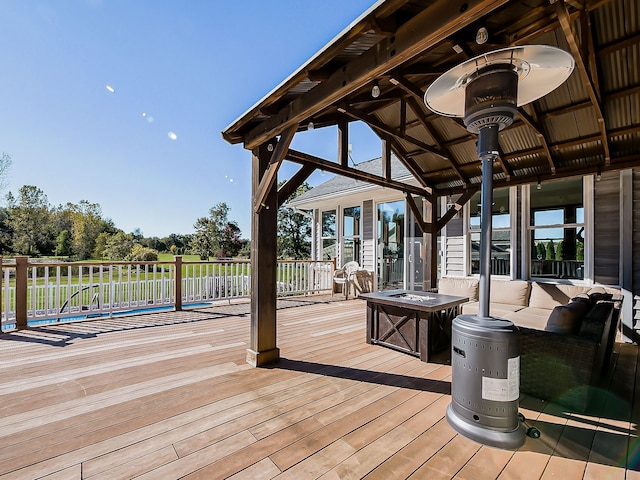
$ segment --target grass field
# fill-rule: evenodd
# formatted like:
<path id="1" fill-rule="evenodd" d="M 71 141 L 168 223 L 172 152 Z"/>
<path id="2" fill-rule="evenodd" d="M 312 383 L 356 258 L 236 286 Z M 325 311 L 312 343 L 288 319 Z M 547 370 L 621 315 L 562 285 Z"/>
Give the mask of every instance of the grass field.
<path id="1" fill-rule="evenodd" d="M 158 261 L 163 262 L 173 262 L 174 258 L 174 255 L 170 253 L 162 253 L 158 254 Z M 199 255 L 198 255 L 184 254 L 186 255 L 182 255 L 182 260 L 185 261 L 199 261 L 201 260 Z"/>

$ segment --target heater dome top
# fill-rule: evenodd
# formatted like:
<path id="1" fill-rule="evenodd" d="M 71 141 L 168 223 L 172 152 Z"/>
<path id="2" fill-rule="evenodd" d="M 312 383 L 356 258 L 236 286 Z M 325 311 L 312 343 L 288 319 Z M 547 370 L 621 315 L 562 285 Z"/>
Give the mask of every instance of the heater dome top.
<path id="1" fill-rule="evenodd" d="M 434 112 L 444 116 L 459 117 L 465 117 L 465 89 L 468 83 L 475 78 L 477 72 L 493 65 L 511 65 L 518 76 L 517 106 L 525 105 L 542 97 L 561 85 L 570 75 L 574 68 L 575 62 L 571 54 L 559 48 L 546 45 L 526 45 L 497 50 L 483 54 L 468 60 L 444 73 L 431 84 L 424 95 L 425 104 Z"/>

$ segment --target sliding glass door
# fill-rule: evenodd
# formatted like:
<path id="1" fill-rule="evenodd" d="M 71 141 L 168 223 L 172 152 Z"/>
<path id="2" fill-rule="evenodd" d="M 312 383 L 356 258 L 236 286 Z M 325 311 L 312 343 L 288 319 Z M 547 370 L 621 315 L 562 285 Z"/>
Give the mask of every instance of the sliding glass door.
<path id="1" fill-rule="evenodd" d="M 378 264 L 378 289 L 383 290 L 404 288 L 404 247 L 405 237 L 404 233 L 405 211 L 405 204 L 404 200 L 394 202 L 386 203 L 382 203 L 378 205 L 378 250 L 377 254 Z"/>

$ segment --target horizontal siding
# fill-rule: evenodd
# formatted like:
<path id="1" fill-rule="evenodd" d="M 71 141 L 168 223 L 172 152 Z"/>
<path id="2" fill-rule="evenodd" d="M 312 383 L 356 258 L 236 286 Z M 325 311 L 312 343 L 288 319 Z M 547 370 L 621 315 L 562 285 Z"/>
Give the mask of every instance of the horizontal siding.
<path id="1" fill-rule="evenodd" d="M 369 200 L 364 202 L 363 203 L 363 230 L 362 234 L 363 236 L 362 267 L 367 270 L 371 271 L 375 271 L 376 255 L 376 244 L 377 242 L 375 228 L 376 223 L 374 215 L 373 201 Z"/>
<path id="2" fill-rule="evenodd" d="M 620 172 L 603 173 L 600 181 L 594 182 L 594 253 L 594 280 L 599 283 L 617 285 L 619 281 L 620 222 Z"/>
<path id="3" fill-rule="evenodd" d="M 465 263 L 464 254 L 464 237 L 460 236 L 449 236 L 446 240 L 446 276 L 460 276 L 464 275 L 464 267 Z M 447 231 L 448 233 L 448 226 Z"/>

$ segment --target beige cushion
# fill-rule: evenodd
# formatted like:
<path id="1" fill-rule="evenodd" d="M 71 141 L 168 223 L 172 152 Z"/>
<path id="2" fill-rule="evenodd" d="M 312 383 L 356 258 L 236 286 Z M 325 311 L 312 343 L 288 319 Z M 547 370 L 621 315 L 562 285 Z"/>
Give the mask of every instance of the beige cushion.
<path id="1" fill-rule="evenodd" d="M 508 281 L 492 280 L 490 290 L 490 301 L 492 304 L 497 303 L 524 307 L 528 306 L 530 289 L 529 282 L 522 280 L 512 280 Z"/>
<path id="2" fill-rule="evenodd" d="M 512 321 L 516 325 L 522 327 L 539 330 L 544 330 L 548 319 L 552 311 L 551 309 L 547 309 L 532 307 L 526 307 L 522 309 L 503 316 L 502 318 Z"/>
<path id="3" fill-rule="evenodd" d="M 468 297 L 470 301 L 478 301 L 478 292 L 479 284 L 478 279 L 461 277 L 458 278 L 454 277 L 444 277 L 439 280 L 438 287 L 438 293 L 442 294 L 459 296 L 464 297 Z"/>
<path id="4" fill-rule="evenodd" d="M 547 331 L 562 334 L 574 334 L 578 332 L 581 322 L 588 310 L 589 306 L 589 302 L 581 301 L 575 301 L 565 305 L 556 306 L 549 317 L 545 329 Z"/>
<path id="5" fill-rule="evenodd" d="M 516 305 L 491 302 L 489 308 L 489 314 L 493 317 L 499 318 L 503 318 L 503 316 L 520 310 L 525 307 Z M 474 315 L 479 312 L 479 302 L 471 302 L 462 305 L 461 313 Z"/>
<path id="6" fill-rule="evenodd" d="M 604 287 L 600 286 L 593 286 L 595 287 L 591 287 L 587 292 L 586 291 L 587 295 L 596 294 L 604 294 L 608 293 L 605 289 Z"/>
<path id="7" fill-rule="evenodd" d="M 531 286 L 531 292 L 528 306 L 532 307 L 552 309 L 556 306 L 567 304 L 570 300 L 579 294 L 588 292 L 591 287 L 559 284 L 550 284 L 537 282 L 533 282 Z"/>
<path id="8" fill-rule="evenodd" d="M 594 302 L 603 301 L 611 301 L 613 297 L 613 294 L 608 292 L 605 288 L 600 286 L 596 286 L 591 288 L 587 293 L 590 300 Z"/>

